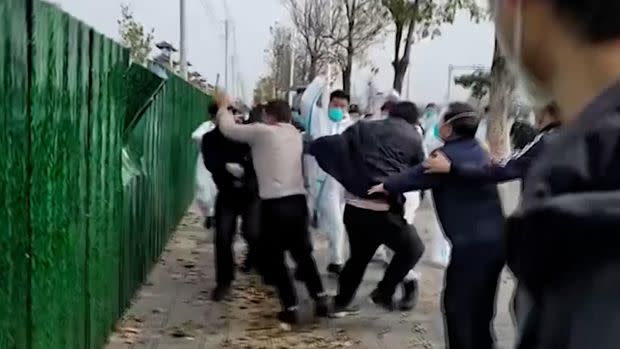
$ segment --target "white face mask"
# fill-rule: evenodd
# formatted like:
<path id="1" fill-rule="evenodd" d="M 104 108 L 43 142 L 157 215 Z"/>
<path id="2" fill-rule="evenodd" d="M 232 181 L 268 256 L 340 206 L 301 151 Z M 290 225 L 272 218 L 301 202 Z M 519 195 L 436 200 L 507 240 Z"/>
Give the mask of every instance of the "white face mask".
<path id="1" fill-rule="evenodd" d="M 549 104 L 553 101 L 553 97 L 541 85 L 526 69 L 522 61 L 523 33 L 523 0 L 517 0 L 515 20 L 513 31 L 513 40 L 512 57 L 509 53 L 505 39 L 501 37 L 501 35 L 498 31 L 498 41 L 507 61 L 509 69 L 516 78 L 517 87 L 523 91 L 534 108 L 539 108 Z M 494 19 L 496 24 L 496 28 L 500 27 L 499 23 L 500 19 L 498 13 L 500 10 L 501 2 L 507 0 L 494 0 L 495 4 L 494 15 Z"/>

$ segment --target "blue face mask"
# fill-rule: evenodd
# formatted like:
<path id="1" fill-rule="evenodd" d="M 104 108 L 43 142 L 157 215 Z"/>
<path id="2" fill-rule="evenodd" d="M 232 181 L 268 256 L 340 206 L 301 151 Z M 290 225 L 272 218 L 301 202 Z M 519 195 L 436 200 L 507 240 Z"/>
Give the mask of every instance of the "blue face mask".
<path id="1" fill-rule="evenodd" d="M 328 115 L 329 118 L 334 122 L 338 122 L 342 121 L 344 117 L 344 113 L 342 109 L 340 108 L 329 108 Z"/>
<path id="2" fill-rule="evenodd" d="M 440 123 L 436 123 L 434 129 L 434 134 L 435 138 L 440 140 L 442 139 L 440 135 Z"/>

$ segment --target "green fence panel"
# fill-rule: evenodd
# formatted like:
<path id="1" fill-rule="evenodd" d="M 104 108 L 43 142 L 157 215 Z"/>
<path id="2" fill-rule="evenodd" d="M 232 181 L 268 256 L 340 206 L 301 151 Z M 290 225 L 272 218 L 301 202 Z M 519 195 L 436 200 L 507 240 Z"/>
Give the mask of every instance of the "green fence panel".
<path id="1" fill-rule="evenodd" d="M 125 102 L 122 96 L 122 80 L 128 66 L 128 53 L 110 40 L 94 32 L 92 39 L 90 119 L 89 198 L 89 214 L 90 220 L 87 252 L 89 309 L 90 329 L 90 336 L 92 347 L 97 348 L 105 341 L 108 331 L 119 314 L 120 295 L 119 276 L 120 266 L 121 218 L 123 203 L 122 198 L 121 155 L 122 145 L 121 134 L 124 122 Z"/>
<path id="2" fill-rule="evenodd" d="M 33 20 L 32 119 L 32 190 L 31 201 L 33 266 L 32 271 L 32 348 L 85 348 L 87 340 L 86 331 L 86 256 L 88 217 L 88 206 L 84 206 L 88 192 L 87 164 L 88 154 L 88 130 L 89 111 L 88 104 L 90 72 L 90 40 L 91 30 L 51 5 L 41 2 L 34 2 Z"/>
<path id="3" fill-rule="evenodd" d="M 127 51 L 52 5 L 36 0 L 5 0 L 0 2 L 0 176 L 0 189 L 0 247 L 4 253 L 0 257 L 0 348 L 61 349 L 102 348 L 113 326 L 158 258 L 193 197 L 197 149 L 190 138 L 192 131 L 204 120 L 210 98 L 173 74 L 166 81 L 141 67 L 129 66 Z"/>
<path id="4" fill-rule="evenodd" d="M 0 348 L 14 349 L 27 347 L 30 327 L 28 312 L 28 296 L 30 291 L 29 276 L 30 233 L 28 200 L 29 164 L 29 119 L 27 111 L 28 101 L 28 27 L 26 2 L 19 0 L 1 0 L 0 5 L 0 252 Z"/>

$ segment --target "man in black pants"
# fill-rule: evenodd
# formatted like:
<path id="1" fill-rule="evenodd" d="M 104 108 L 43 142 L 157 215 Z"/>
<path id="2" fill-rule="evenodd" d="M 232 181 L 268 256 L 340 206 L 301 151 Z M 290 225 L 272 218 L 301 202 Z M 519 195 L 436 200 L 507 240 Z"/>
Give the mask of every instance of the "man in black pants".
<path id="1" fill-rule="evenodd" d="M 418 165 L 401 174 L 389 178 L 382 184 L 375 186 L 369 193 L 385 192 L 392 195 L 415 190 L 432 189 L 437 215 L 445 234 L 452 244 L 451 259 L 446 271 L 443 295 L 443 310 L 445 319 L 448 347 L 456 349 L 490 349 L 494 347 L 494 340 L 491 327 L 495 308 L 495 297 L 500 274 L 505 262 L 503 231 L 504 217 L 498 192 L 495 184 L 472 185 L 465 181 L 445 175 L 426 174 L 424 166 Z M 445 144 L 440 150 L 455 164 L 468 163 L 482 166 L 490 164 L 489 156 L 475 138 L 480 118 L 471 106 L 461 103 L 452 103 L 443 117 L 439 132 Z"/>
<path id="2" fill-rule="evenodd" d="M 279 314 L 279 320 L 289 323 L 299 323 L 298 301 L 292 278 L 285 263 L 285 250 L 290 252 L 304 278 L 308 290 L 315 303 L 317 316 L 327 316 L 329 309 L 329 299 L 325 292 L 312 253 L 312 247 L 308 226 L 308 212 L 302 168 L 302 135 L 291 123 L 292 115 L 288 102 L 280 101 L 268 102 L 264 109 L 263 123 L 244 125 L 235 124 L 233 115 L 226 109 L 230 103 L 227 96 L 220 93 L 216 97 L 219 106 L 218 125 L 223 134 L 231 139 L 249 144 L 258 181 L 259 193 L 261 200 L 261 246 L 265 246 L 266 250 L 261 252 L 261 258 L 266 258 L 265 265 L 278 290 L 283 309 Z"/>
<path id="3" fill-rule="evenodd" d="M 560 124 L 560 116 L 558 107 L 555 103 L 551 103 L 536 113 L 536 122 L 539 133 L 533 140 L 507 161 L 501 164 L 484 165 L 479 163 L 452 163 L 443 153 L 437 152 L 424 163 L 428 173 L 438 173 L 449 174 L 454 177 L 463 179 L 474 185 L 486 183 L 498 183 L 522 178 L 522 188 L 527 184 L 526 175 L 530 168 L 539 157 L 547 145 L 553 138 Z M 513 298 L 514 319 L 518 328 L 521 329 L 533 304 L 531 297 L 525 288 L 517 284 Z"/>
<path id="4" fill-rule="evenodd" d="M 218 191 L 215 206 L 215 233 L 216 275 L 217 285 L 211 296 L 214 301 L 222 301 L 230 292 L 231 284 L 234 279 L 234 254 L 233 245 L 239 217 L 242 219 L 242 233 L 248 245 L 248 250 L 243 270 L 248 272 L 256 261 L 256 251 L 259 225 L 260 205 L 257 188 L 256 178 L 251 161 L 250 150 L 247 145 L 232 141 L 224 137 L 219 129 L 217 127 L 203 136 L 201 150 L 206 168 L 211 172 Z M 210 109 L 214 117 L 217 112 L 217 107 Z"/>
<path id="5" fill-rule="evenodd" d="M 350 257 L 343 268 L 339 281 L 339 291 L 335 301 L 334 317 L 340 317 L 357 313 L 360 309 L 351 303 L 361 282 L 367 266 L 380 245 L 386 245 L 395 252 L 381 282 L 371 296 L 372 301 L 389 310 L 394 310 L 393 296 L 396 288 L 421 257 L 425 247 L 412 226 L 408 226 L 403 216 L 404 197 L 400 195 L 387 198 L 380 195 L 368 196 L 367 189 L 373 184 L 422 162 L 424 158 L 421 136 L 415 128 L 418 117 L 418 111 L 414 103 L 402 102 L 393 106 L 387 119 L 374 121 L 359 122 L 349 128 L 341 135 L 322 137 L 312 142 L 309 147 L 309 153 L 314 156 L 322 169 L 341 183 L 347 192 L 345 196 L 346 202 L 344 220 L 350 244 Z"/>

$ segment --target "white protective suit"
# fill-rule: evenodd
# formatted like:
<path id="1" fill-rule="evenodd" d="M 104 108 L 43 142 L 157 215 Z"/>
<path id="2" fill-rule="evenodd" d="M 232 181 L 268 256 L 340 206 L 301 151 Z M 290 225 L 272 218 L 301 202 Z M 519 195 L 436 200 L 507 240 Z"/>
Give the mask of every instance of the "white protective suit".
<path id="1" fill-rule="evenodd" d="M 215 128 L 214 122 L 209 121 L 200 125 L 192 134 L 192 140 L 196 143 L 199 150 L 196 168 L 196 176 L 195 203 L 200 210 L 204 217 L 213 217 L 214 215 L 215 199 L 217 195 L 217 189 L 211 174 L 205 167 L 201 150 L 201 144 L 203 136 Z"/>
<path id="2" fill-rule="evenodd" d="M 305 156 L 304 161 L 305 172 L 308 188 L 308 205 L 313 218 L 319 231 L 326 235 L 329 241 L 330 259 L 330 264 L 344 265 L 345 229 L 343 222 L 344 207 L 345 203 L 344 196 L 344 187 L 320 168 L 313 156 Z M 301 99 L 300 108 L 302 117 L 306 122 L 306 138 L 315 139 L 325 136 L 340 134 L 353 123 L 347 115 L 343 121 L 335 122 L 328 118 L 329 93 L 327 81 L 322 77 L 317 77 L 306 89 Z"/>

